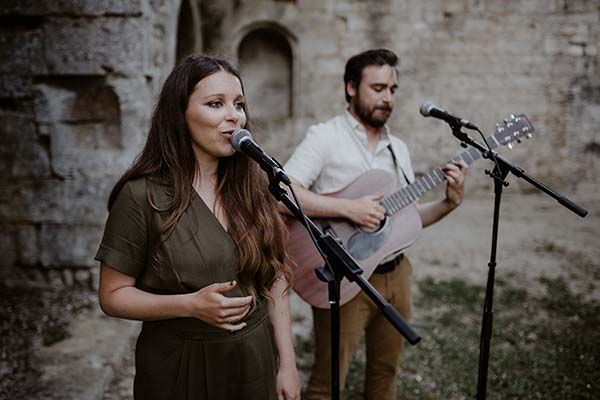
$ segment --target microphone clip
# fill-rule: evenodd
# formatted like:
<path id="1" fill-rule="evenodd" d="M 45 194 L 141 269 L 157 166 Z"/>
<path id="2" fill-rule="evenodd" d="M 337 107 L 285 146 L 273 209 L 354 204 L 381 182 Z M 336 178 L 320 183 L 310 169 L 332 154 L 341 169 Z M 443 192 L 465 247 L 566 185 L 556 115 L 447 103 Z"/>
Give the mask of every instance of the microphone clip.
<path id="1" fill-rule="evenodd" d="M 276 185 L 281 182 L 287 185 L 291 185 L 291 181 L 285 172 L 281 163 L 273 157 L 271 158 L 277 166 L 273 167 L 271 172 L 266 171 L 270 182 L 274 181 Z"/>

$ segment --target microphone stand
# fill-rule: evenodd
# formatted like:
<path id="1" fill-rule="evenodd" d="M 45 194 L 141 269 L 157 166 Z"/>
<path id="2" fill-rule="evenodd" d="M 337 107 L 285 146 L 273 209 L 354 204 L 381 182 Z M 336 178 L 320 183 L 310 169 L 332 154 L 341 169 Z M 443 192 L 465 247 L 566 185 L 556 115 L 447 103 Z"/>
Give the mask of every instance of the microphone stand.
<path id="1" fill-rule="evenodd" d="M 309 232 L 318 250 L 325 261 L 325 266 L 315 270 L 318 278 L 328 284 L 328 290 L 330 307 L 331 331 L 331 360 L 332 382 L 332 399 L 336 400 L 340 399 L 339 374 L 340 299 L 339 288 L 340 282 L 345 276 L 349 281 L 354 282 L 367 294 L 397 331 L 401 333 L 412 346 L 418 343 L 421 339 L 406 322 L 394 307 L 385 300 L 377 291 L 362 275 L 363 271 L 355 261 L 330 233 L 324 234 L 304 213 L 301 208 L 289 198 L 287 191 L 280 186 L 283 169 L 280 164 L 281 169 L 275 168 L 271 171 L 265 169 L 269 178 L 269 190 L 276 199 L 284 204 Z"/>
<path id="2" fill-rule="evenodd" d="M 491 340 L 493 332 L 493 301 L 499 217 L 502 189 L 510 184 L 504 180 L 509 172 L 516 176 L 525 180 L 538 189 L 555 199 L 564 206 L 581 217 L 585 217 L 588 211 L 546 186 L 529 175 L 521 168 L 502 158 L 498 154 L 476 142 L 465 133 L 461 131 L 461 125 L 455 122 L 450 124 L 454 136 L 460 140 L 463 147 L 472 146 L 481 152 L 482 156 L 494 162 L 495 166 L 492 171 L 488 170 L 484 172 L 494 180 L 494 190 L 495 194 L 491 250 L 483 311 L 480 339 L 480 348 L 477 385 L 476 400 L 482 400 L 486 399 L 486 391 Z"/>

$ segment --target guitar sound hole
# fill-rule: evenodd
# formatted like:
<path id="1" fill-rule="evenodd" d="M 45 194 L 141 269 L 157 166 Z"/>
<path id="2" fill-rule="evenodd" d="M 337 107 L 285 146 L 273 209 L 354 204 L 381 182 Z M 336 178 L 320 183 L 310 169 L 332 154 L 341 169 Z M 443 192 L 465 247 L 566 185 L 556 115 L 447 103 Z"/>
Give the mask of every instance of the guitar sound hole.
<path id="1" fill-rule="evenodd" d="M 358 228 L 356 233 L 350 237 L 347 243 L 347 249 L 350 254 L 359 261 L 367 259 L 381 248 L 385 243 L 392 229 L 389 229 L 388 218 L 386 217 L 382 222 L 378 228 L 370 232 Z"/>

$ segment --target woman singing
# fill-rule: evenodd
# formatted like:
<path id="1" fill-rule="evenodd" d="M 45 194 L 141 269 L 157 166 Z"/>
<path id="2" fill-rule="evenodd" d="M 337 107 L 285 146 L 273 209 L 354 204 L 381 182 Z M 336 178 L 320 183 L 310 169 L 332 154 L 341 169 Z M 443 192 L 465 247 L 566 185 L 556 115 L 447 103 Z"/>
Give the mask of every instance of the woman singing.
<path id="1" fill-rule="evenodd" d="M 274 200 L 267 191 L 266 177 L 255 163 L 234 150 L 230 143 L 232 131 L 249 126 L 243 88 L 239 74 L 227 61 L 207 56 L 189 56 L 170 73 L 161 92 L 144 149 L 133 165 L 116 184 L 109 197 L 109 215 L 102 242 L 95 258 L 101 262 L 99 297 L 101 308 L 110 316 L 144 321 L 136 346 L 136 369 L 134 397 L 141 400 L 256 399 L 298 399 L 301 392 L 291 334 L 289 304 L 287 295 L 291 274 L 284 266 L 284 227 Z"/>

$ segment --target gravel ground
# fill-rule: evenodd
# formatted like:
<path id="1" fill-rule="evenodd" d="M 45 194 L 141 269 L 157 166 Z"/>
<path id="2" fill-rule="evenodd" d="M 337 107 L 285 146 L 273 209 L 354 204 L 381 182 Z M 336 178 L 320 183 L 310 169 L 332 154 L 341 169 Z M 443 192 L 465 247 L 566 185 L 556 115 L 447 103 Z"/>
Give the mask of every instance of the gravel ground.
<path id="1" fill-rule="evenodd" d="M 0 301 L 0 342 L 1 346 L 0 371 L 0 399 L 28 399 L 35 395 L 41 395 L 45 389 L 41 382 L 43 370 L 37 349 L 47 348 L 70 337 L 69 326 L 80 322 L 88 316 L 96 301 L 96 297 L 88 288 L 77 286 L 64 290 L 23 289 L 2 287 Z"/>

